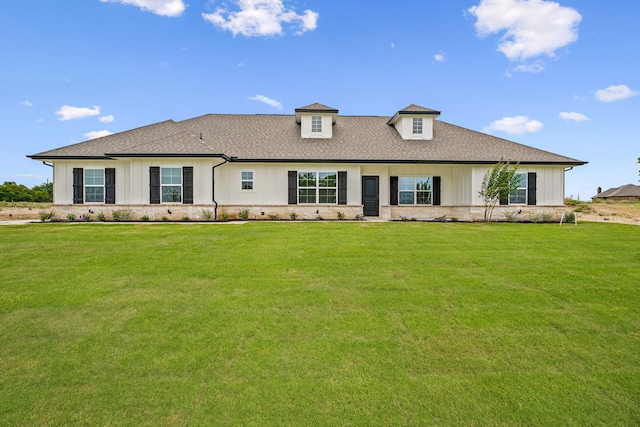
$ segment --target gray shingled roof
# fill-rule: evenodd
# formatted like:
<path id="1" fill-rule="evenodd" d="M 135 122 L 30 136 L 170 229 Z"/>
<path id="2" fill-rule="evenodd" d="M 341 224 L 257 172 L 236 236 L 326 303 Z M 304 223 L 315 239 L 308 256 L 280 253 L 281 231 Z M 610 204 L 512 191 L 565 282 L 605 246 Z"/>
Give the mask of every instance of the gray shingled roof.
<path id="1" fill-rule="evenodd" d="M 597 198 L 623 197 L 640 197 L 640 186 L 632 184 L 628 184 L 618 187 L 609 189 L 598 194 L 592 197 Z"/>
<path id="2" fill-rule="evenodd" d="M 301 130 L 293 115 L 210 114 L 178 122 L 167 121 L 28 156 L 40 160 L 52 160 L 66 158 L 120 158 L 145 156 L 152 157 L 236 157 L 240 161 L 315 161 L 338 162 L 451 163 L 494 163 L 502 159 L 523 163 L 579 165 L 585 162 L 534 148 L 443 122 L 434 119 L 434 139 L 429 141 L 421 140 L 403 140 L 394 127 L 387 124 L 391 117 L 385 116 L 339 116 L 333 128 L 333 137 L 329 139 L 305 139 L 301 137 Z"/>

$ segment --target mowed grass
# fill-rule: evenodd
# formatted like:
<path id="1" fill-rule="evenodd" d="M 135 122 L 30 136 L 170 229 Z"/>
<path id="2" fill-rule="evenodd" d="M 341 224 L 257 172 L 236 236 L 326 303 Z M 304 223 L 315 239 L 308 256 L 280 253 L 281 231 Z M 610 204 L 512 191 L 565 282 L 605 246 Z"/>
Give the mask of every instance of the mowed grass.
<path id="1" fill-rule="evenodd" d="M 147 425 L 151 426 L 380 425 L 640 425 L 640 226 L 587 223 L 575 225 L 510 224 L 319 222 L 254 222 L 246 224 L 39 224 L 0 227 L 0 425 Z"/>

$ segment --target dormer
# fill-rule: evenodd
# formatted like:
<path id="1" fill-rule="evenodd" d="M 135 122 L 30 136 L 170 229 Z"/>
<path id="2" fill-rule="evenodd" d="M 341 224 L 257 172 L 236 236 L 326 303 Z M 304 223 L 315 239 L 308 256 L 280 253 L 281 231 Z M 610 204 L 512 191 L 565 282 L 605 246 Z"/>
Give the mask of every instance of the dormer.
<path id="1" fill-rule="evenodd" d="M 412 104 L 411 105 L 397 112 L 386 124 L 394 126 L 402 138 L 406 140 L 433 140 L 433 125 L 434 121 L 440 114 L 440 112 Z"/>
<path id="2" fill-rule="evenodd" d="M 301 138 L 331 138 L 333 127 L 337 120 L 338 110 L 318 103 L 314 103 L 305 107 L 295 109 L 295 115 L 296 121 L 301 127 Z"/>

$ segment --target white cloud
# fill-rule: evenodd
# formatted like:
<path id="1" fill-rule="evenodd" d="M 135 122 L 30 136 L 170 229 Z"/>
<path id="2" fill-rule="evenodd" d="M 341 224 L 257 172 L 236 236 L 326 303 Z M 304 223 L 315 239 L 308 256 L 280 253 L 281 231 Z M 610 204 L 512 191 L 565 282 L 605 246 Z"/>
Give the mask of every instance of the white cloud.
<path id="1" fill-rule="evenodd" d="M 231 12 L 223 8 L 218 8 L 212 13 L 203 13 L 202 15 L 205 20 L 225 30 L 231 31 L 234 35 L 241 34 L 247 36 L 270 36 L 283 34 L 282 24 L 289 24 L 297 27 L 294 33 L 299 34 L 316 29 L 319 13 L 307 9 L 302 14 L 298 14 L 294 11 L 285 7 L 282 0 L 236 0 L 240 10 Z"/>
<path id="2" fill-rule="evenodd" d="M 390 44 L 391 49 L 395 49 L 395 44 L 396 43 L 392 42 Z"/>
<path id="3" fill-rule="evenodd" d="M 100 131 L 93 131 L 85 133 L 84 136 L 89 139 L 94 139 L 111 135 L 113 133 L 107 130 L 102 130 Z"/>
<path id="4" fill-rule="evenodd" d="M 108 115 L 106 116 L 102 116 L 98 118 L 100 122 L 105 123 L 110 123 L 114 121 L 115 119 L 113 115 Z"/>
<path id="5" fill-rule="evenodd" d="M 566 121 L 581 122 L 590 120 L 587 116 L 581 113 L 573 112 L 561 112 L 558 117 Z"/>
<path id="6" fill-rule="evenodd" d="M 506 71 L 506 75 L 509 77 L 512 77 L 512 72 L 516 72 L 536 74 L 544 70 L 545 69 L 545 65 L 543 61 L 538 60 L 538 61 L 528 64 L 520 64 Z"/>
<path id="7" fill-rule="evenodd" d="M 19 103 L 21 104 L 21 105 L 29 107 L 32 107 L 33 105 L 30 101 L 26 100 Z"/>
<path id="8" fill-rule="evenodd" d="M 438 62 L 444 62 L 445 60 L 445 55 L 444 53 L 441 53 L 434 55 L 434 59 Z"/>
<path id="9" fill-rule="evenodd" d="M 596 100 L 604 102 L 612 102 L 632 97 L 638 95 L 638 92 L 631 89 L 625 85 L 612 85 L 604 89 L 600 89 L 596 91 L 595 98 Z"/>
<path id="10" fill-rule="evenodd" d="M 100 106 L 94 106 L 91 108 L 76 107 L 64 105 L 54 113 L 60 116 L 59 120 L 64 121 L 76 119 L 81 119 L 92 116 L 98 116 L 100 113 Z"/>
<path id="11" fill-rule="evenodd" d="M 534 133 L 540 130 L 544 127 L 543 123 L 539 121 L 530 119 L 526 116 L 515 116 L 513 117 L 506 117 L 502 119 L 494 121 L 488 126 L 484 128 L 484 132 L 497 131 L 504 132 L 510 134 L 519 135 L 527 133 Z"/>
<path id="12" fill-rule="evenodd" d="M 479 4 L 467 10 L 478 19 L 475 25 L 477 34 L 481 37 L 496 33 L 505 32 L 498 46 L 498 50 L 503 53 L 512 61 L 521 60 L 545 54 L 553 58 L 556 50 L 578 40 L 578 26 L 582 17 L 574 8 L 561 6 L 558 2 L 542 0 L 481 0 Z"/>
<path id="13" fill-rule="evenodd" d="M 183 0 L 99 0 L 102 2 L 122 3 L 121 4 L 137 6 L 144 11 L 148 11 L 161 16 L 174 17 L 180 16 L 185 10 L 186 6 Z"/>
<path id="14" fill-rule="evenodd" d="M 279 110 L 282 110 L 283 108 L 280 102 L 277 101 L 262 95 L 256 95 L 248 98 L 251 100 L 258 101 L 266 104 Z"/>

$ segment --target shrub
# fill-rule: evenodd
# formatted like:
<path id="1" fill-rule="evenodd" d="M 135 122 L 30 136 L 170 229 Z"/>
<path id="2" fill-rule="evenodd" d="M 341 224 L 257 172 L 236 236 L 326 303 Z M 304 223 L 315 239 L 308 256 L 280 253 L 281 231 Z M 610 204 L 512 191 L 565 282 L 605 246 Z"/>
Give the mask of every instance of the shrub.
<path id="1" fill-rule="evenodd" d="M 129 221 L 133 219 L 134 219 L 134 217 L 132 209 L 128 208 L 124 209 L 122 209 L 113 211 L 112 213 L 112 217 L 114 221 Z"/>
<path id="2" fill-rule="evenodd" d="M 574 208 L 574 212 L 583 213 L 590 213 L 592 210 L 591 206 L 587 204 L 583 203 L 578 205 Z"/>
<path id="3" fill-rule="evenodd" d="M 169 222 L 170 220 L 167 216 L 163 216 L 162 219 L 163 222 Z"/>
<path id="4" fill-rule="evenodd" d="M 40 211 L 39 216 L 41 222 L 53 221 L 55 217 L 55 212 L 52 210 L 46 211 L 42 210 L 44 211 Z"/>
<path id="5" fill-rule="evenodd" d="M 67 221 L 72 222 L 76 220 L 76 216 L 75 213 L 70 213 L 66 215 Z"/>
<path id="6" fill-rule="evenodd" d="M 226 210 L 222 210 L 221 215 L 221 219 L 224 223 L 225 222 L 229 220 L 229 215 L 227 211 Z"/>
<path id="7" fill-rule="evenodd" d="M 269 216 L 270 220 L 274 220 L 272 221 L 278 220 L 278 215 L 276 214 L 269 214 Z"/>
<path id="8" fill-rule="evenodd" d="M 516 222 L 517 220 L 517 212 L 505 212 L 504 214 L 506 222 Z"/>
<path id="9" fill-rule="evenodd" d="M 338 220 L 344 220 L 345 218 L 345 213 L 341 211 L 338 211 L 337 214 Z"/>
<path id="10" fill-rule="evenodd" d="M 147 215 L 143 215 L 141 218 L 142 221 L 146 222 L 150 221 L 150 217 Z"/>
<path id="11" fill-rule="evenodd" d="M 183 216 L 181 219 L 181 221 L 187 222 L 191 220 L 190 219 L 188 216 Z"/>
<path id="12" fill-rule="evenodd" d="M 554 218 L 553 219 L 553 214 L 549 212 L 541 212 L 543 213 L 539 214 L 539 218 L 540 222 L 546 223 L 553 222 Z"/>
<path id="13" fill-rule="evenodd" d="M 290 212 L 289 216 L 291 220 L 296 220 L 298 218 L 298 214 L 294 211 Z"/>
<path id="14" fill-rule="evenodd" d="M 563 222 L 575 222 L 575 213 L 565 213 L 564 216 Z"/>
<path id="15" fill-rule="evenodd" d="M 241 209 L 238 214 L 239 219 L 245 221 L 249 219 L 249 217 L 250 213 L 248 209 Z"/>
<path id="16" fill-rule="evenodd" d="M 102 222 L 106 221 L 106 217 L 104 213 L 102 211 L 97 214 L 97 219 Z"/>
<path id="17" fill-rule="evenodd" d="M 201 211 L 200 209 L 200 214 L 203 220 L 210 221 L 214 219 L 214 213 L 212 210 L 208 209 L 202 209 Z"/>
<path id="18" fill-rule="evenodd" d="M 92 217 L 91 213 L 88 213 L 84 215 L 82 219 L 86 222 L 88 222 L 92 221 Z"/>

